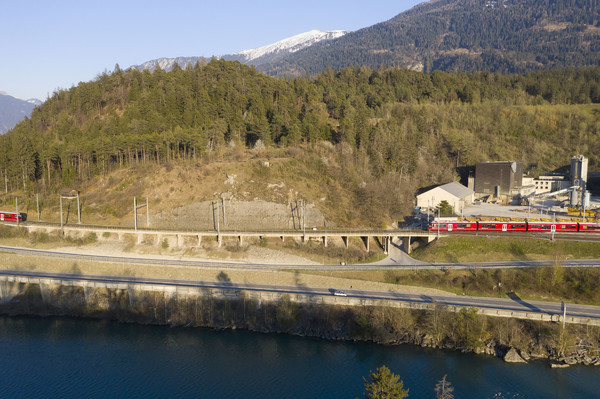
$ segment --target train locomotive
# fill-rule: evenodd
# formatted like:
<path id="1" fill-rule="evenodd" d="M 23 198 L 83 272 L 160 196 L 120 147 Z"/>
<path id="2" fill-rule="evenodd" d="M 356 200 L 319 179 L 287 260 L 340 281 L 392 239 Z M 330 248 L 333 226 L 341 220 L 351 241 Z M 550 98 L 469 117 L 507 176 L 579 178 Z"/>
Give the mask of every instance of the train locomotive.
<path id="1" fill-rule="evenodd" d="M 0 222 L 5 221 L 17 221 L 22 222 L 26 221 L 27 217 L 27 213 L 8 212 L 0 211 Z"/>

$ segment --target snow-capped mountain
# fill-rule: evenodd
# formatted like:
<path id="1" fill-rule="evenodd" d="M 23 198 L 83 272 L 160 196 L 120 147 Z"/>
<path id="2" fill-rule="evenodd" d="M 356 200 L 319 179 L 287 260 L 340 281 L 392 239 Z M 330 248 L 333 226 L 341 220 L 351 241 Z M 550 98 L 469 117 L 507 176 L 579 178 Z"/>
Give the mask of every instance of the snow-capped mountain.
<path id="1" fill-rule="evenodd" d="M 185 69 L 189 65 L 194 65 L 199 61 L 201 65 L 206 63 L 205 57 L 178 57 L 174 58 L 161 58 L 149 61 L 139 65 L 134 66 L 130 67 L 141 71 L 146 70 L 154 71 L 158 67 L 166 71 L 171 71 L 176 64 Z"/>
<path id="2" fill-rule="evenodd" d="M 337 30 L 333 31 L 311 30 L 311 31 L 294 36 L 269 45 L 254 49 L 246 50 L 236 53 L 231 56 L 244 63 L 259 65 L 267 62 L 271 62 L 278 58 L 301 50 L 319 42 L 336 39 L 345 35 L 348 31 Z"/>
<path id="3" fill-rule="evenodd" d="M 331 31 L 311 30 L 311 31 L 288 38 L 269 45 L 254 49 L 246 50 L 233 54 L 214 57 L 218 58 L 222 58 L 226 60 L 237 60 L 246 64 L 258 65 L 278 60 L 290 54 L 311 46 L 316 43 L 335 39 L 345 35 L 349 31 Z M 161 58 L 153 60 L 137 65 L 130 67 L 140 70 L 148 70 L 152 71 L 158 67 L 166 71 L 171 71 L 176 63 L 182 68 L 186 68 L 189 65 L 195 65 L 198 61 L 201 65 L 208 61 L 203 57 L 178 57 L 176 58 Z"/>
<path id="4" fill-rule="evenodd" d="M 41 105 L 43 102 L 40 100 L 36 98 L 33 98 L 25 100 L 26 102 L 31 104 L 35 106 L 33 107 Z"/>
<path id="5" fill-rule="evenodd" d="M 0 92 L 0 134 L 3 134 L 12 129 L 15 125 L 26 117 L 30 116 L 32 111 L 36 106 L 41 104 L 41 101 L 37 99 L 22 100 L 11 96 L 4 92 Z"/>

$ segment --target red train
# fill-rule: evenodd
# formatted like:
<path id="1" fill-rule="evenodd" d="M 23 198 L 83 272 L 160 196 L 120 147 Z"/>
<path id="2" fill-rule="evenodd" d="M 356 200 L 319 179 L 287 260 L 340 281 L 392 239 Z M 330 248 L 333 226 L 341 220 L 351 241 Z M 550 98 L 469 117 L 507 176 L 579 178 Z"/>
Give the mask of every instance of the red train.
<path id="1" fill-rule="evenodd" d="M 24 213 L 8 212 L 0 211 L 0 221 L 26 221 L 27 215 L 28 214 Z"/>
<path id="2" fill-rule="evenodd" d="M 505 221 L 501 222 L 495 221 L 480 221 L 476 222 L 454 221 L 435 221 L 430 223 L 428 229 L 432 231 L 502 231 L 506 232 L 511 231 L 526 231 L 549 232 L 596 232 L 600 233 L 600 223 L 555 222 L 535 221 Z"/>

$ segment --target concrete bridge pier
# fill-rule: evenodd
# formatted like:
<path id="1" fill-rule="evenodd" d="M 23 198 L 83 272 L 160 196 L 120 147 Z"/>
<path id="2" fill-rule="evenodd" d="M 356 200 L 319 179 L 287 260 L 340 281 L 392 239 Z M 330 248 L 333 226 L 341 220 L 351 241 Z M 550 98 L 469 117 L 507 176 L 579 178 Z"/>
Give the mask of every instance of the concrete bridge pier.
<path id="1" fill-rule="evenodd" d="M 197 247 L 201 247 L 202 240 L 202 236 L 198 234 L 197 237 Z"/>
<path id="2" fill-rule="evenodd" d="M 411 236 L 406 236 L 404 237 L 403 238 L 403 248 L 406 253 L 409 254 L 411 253 Z"/>
<path id="3" fill-rule="evenodd" d="M 44 288 L 44 285 L 40 279 L 39 285 L 40 291 L 40 292 L 42 300 L 42 303 L 46 303 Z"/>
<path id="4" fill-rule="evenodd" d="M 244 236 L 240 235 L 238 237 L 239 242 L 239 246 L 243 246 L 243 237 Z"/>
<path id="5" fill-rule="evenodd" d="M 176 235 L 177 245 L 180 249 L 181 248 L 184 246 L 184 239 L 183 235 L 179 234 Z"/>
<path id="6" fill-rule="evenodd" d="M 346 249 L 348 249 L 348 236 L 341 236 L 341 237 Z"/>
<path id="7" fill-rule="evenodd" d="M 323 240 L 323 242 L 325 249 L 328 245 L 327 238 L 328 238 L 327 236 L 323 236 L 322 238 Z"/>
<path id="8" fill-rule="evenodd" d="M 219 233 L 217 236 L 218 247 L 221 247 L 222 245 L 222 237 Z"/>
<path id="9" fill-rule="evenodd" d="M 362 236 L 361 238 L 365 246 L 367 252 L 371 251 L 370 250 L 370 243 L 369 236 Z"/>
<path id="10" fill-rule="evenodd" d="M 87 305 L 90 305 L 90 288 L 88 285 L 84 285 L 83 289 L 84 293 L 84 298 Z"/>
<path id="11" fill-rule="evenodd" d="M 389 243 L 390 237 L 388 236 L 382 236 L 380 237 L 375 237 L 376 245 L 377 243 L 384 253 L 384 254 L 388 254 L 389 250 Z"/>

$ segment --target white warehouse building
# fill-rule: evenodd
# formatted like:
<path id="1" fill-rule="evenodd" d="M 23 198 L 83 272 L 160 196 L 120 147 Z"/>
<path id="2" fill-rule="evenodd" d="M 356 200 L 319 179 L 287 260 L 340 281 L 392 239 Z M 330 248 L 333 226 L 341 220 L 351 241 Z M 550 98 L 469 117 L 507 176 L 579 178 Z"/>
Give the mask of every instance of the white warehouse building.
<path id="1" fill-rule="evenodd" d="M 457 182 L 452 182 L 437 187 L 417 195 L 417 201 L 416 206 L 422 210 L 436 208 L 441 202 L 445 200 L 453 207 L 455 212 L 459 213 L 466 204 L 472 204 L 474 200 L 474 191 Z"/>

